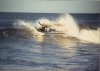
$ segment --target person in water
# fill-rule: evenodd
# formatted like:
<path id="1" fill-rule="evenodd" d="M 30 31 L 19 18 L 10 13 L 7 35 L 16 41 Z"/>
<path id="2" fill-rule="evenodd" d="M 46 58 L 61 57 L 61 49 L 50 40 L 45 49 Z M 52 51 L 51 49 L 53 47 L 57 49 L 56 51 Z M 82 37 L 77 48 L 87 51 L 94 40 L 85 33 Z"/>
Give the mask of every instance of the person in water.
<path id="1" fill-rule="evenodd" d="M 39 22 L 39 24 L 43 27 L 38 30 L 42 32 L 46 32 L 46 30 L 47 26 L 42 24 Z"/>
<path id="2" fill-rule="evenodd" d="M 45 23 L 41 24 L 39 21 L 39 24 L 43 27 L 39 29 L 39 31 L 44 32 L 54 32 L 55 30 L 56 29 L 49 28 L 48 25 L 43 24 Z"/>

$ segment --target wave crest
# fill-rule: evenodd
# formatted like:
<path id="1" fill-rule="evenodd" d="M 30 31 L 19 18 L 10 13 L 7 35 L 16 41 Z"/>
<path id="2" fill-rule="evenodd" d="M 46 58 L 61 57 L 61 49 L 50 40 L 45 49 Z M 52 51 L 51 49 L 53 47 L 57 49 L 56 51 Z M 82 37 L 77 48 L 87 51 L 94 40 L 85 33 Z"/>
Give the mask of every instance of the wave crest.
<path id="1" fill-rule="evenodd" d="M 42 28 L 42 27 L 39 23 L 40 21 L 42 25 L 47 25 L 47 29 L 53 29 L 58 32 L 62 32 L 66 34 L 63 34 L 64 36 L 69 37 L 74 37 L 80 40 L 82 40 L 95 43 L 100 43 L 100 31 L 99 27 L 98 30 L 85 29 L 81 29 L 80 31 L 79 27 L 80 28 L 78 25 L 78 24 L 71 15 L 67 14 L 65 14 L 63 15 L 57 19 L 56 20 L 52 20 L 52 21 L 48 19 L 44 18 L 46 19 L 43 18 L 38 20 L 34 22 L 19 21 L 16 22 L 18 23 L 16 23 L 12 26 L 19 28 L 25 28 L 25 29 L 30 31 L 33 35 L 40 36 L 44 35 L 45 33 L 37 31 L 37 29 Z"/>

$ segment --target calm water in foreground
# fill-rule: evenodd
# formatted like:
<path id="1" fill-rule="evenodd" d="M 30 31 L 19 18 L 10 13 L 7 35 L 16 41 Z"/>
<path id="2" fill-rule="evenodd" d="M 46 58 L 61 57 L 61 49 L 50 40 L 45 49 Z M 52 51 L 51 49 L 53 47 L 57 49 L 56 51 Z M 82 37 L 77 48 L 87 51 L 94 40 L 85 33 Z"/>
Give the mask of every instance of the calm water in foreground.
<path id="1" fill-rule="evenodd" d="M 83 43 L 78 40 L 77 40 L 73 38 L 66 38 L 60 37 L 56 35 L 57 36 L 50 35 L 48 35 L 43 38 L 37 40 L 32 38 L 31 37 L 26 39 L 27 38 L 14 37 L 8 36 L 10 37 L 0 37 L 0 71 L 99 71 L 99 50 L 100 48 L 98 48 L 100 45 L 89 43 Z"/>

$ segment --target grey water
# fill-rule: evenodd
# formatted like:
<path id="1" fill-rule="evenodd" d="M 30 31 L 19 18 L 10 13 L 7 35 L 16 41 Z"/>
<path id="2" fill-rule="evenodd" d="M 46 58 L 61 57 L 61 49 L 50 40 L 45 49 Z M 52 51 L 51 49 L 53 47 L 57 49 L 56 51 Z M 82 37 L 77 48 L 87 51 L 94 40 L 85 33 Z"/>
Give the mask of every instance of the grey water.
<path id="1" fill-rule="evenodd" d="M 59 14 L 26 14 L 24 15 L 22 14 L 13 14 L 13 16 L 12 17 L 12 13 L 6 13 L 6 14 L 1 13 L 0 16 L 0 28 L 1 26 L 2 30 L 0 30 L 0 71 L 99 71 L 100 51 L 100 44 L 86 43 L 83 40 L 83 42 L 75 38 L 65 38 L 61 37 L 58 35 L 50 35 L 50 34 L 43 37 L 43 39 L 35 39 L 31 37 L 27 38 L 26 36 L 28 35 L 20 35 L 21 32 L 19 31 L 14 30 L 11 28 L 9 31 L 9 28 L 7 29 L 2 29 L 4 28 L 11 27 L 14 21 L 18 19 L 31 20 L 37 20 L 33 18 L 37 18 L 37 19 L 41 17 L 42 18 L 44 17 L 52 19 L 57 19 L 55 18 L 59 16 Z M 88 19 L 92 20 L 91 16 L 93 16 L 93 17 L 96 22 L 98 22 L 98 15 L 92 14 L 90 15 L 86 14 L 85 19 L 88 18 Z M 3 35 L 2 32 L 4 31 L 8 31 L 7 36 Z M 79 18 L 82 15 L 77 15 L 75 14 L 74 16 Z M 84 21 L 86 21 L 83 16 L 83 18 L 80 19 Z M 95 28 L 97 27 L 99 26 L 95 26 Z M 29 17 L 32 16 L 34 17 Z M 17 19 L 15 18 L 18 17 Z M 22 16 L 23 15 L 23 18 L 22 17 Z M 26 19 L 27 18 L 29 19 Z M 94 29 L 94 26 L 93 27 Z"/>

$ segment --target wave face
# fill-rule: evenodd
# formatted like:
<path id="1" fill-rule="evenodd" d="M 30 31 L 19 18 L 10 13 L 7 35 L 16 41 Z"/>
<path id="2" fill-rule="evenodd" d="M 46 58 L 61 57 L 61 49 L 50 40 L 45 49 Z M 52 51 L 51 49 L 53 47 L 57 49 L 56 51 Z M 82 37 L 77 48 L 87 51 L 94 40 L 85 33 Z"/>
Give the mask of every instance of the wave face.
<path id="1" fill-rule="evenodd" d="M 100 28 L 99 28 L 96 30 L 88 29 L 90 28 L 86 29 L 84 28 L 80 30 L 80 29 L 79 25 L 71 15 L 67 14 L 64 14 L 62 15 L 58 18 L 54 20 L 51 20 L 44 18 L 39 19 L 34 22 L 28 22 L 19 20 L 21 21 L 19 21 L 15 24 L 13 26 L 18 28 L 22 28 L 23 27 L 28 29 L 26 30 L 30 30 L 31 33 L 36 35 L 40 35 L 40 36 L 45 34 L 43 33 L 42 33 L 36 30 L 37 29 L 42 28 L 42 26 L 38 23 L 40 22 L 42 24 L 47 26 L 47 29 L 45 30 L 53 29 L 58 32 L 61 32 L 66 33 L 62 36 L 70 37 L 74 37 L 80 40 L 86 41 L 94 43 L 100 43 Z M 35 25 L 32 25 L 33 24 Z"/>
<path id="2" fill-rule="evenodd" d="M 58 20 L 58 23 L 63 23 L 64 26 L 66 26 L 66 34 L 67 32 L 69 36 L 70 34 L 70 36 L 78 38 L 78 39 L 92 42 L 96 43 L 100 43 L 100 38 L 99 40 L 100 36 L 100 31 L 98 27 L 98 30 L 87 29 L 83 29 L 79 30 L 80 26 L 79 28 L 78 24 L 71 15 L 68 14 L 63 16 Z"/>

